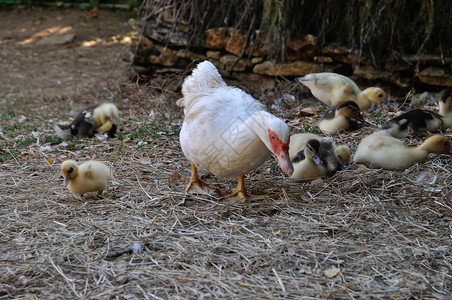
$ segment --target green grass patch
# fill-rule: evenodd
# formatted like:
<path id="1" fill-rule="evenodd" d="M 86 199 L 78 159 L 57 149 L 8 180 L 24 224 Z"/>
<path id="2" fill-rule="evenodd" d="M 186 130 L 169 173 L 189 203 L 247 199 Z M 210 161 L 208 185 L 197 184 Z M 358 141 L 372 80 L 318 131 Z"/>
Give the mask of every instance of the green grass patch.
<path id="1" fill-rule="evenodd" d="M 15 124 L 11 125 L 7 124 L 3 126 L 3 130 L 4 132 L 11 131 L 19 131 L 23 130 L 28 131 L 33 131 L 37 130 L 37 127 L 33 125 L 25 124 Z"/>
<path id="2" fill-rule="evenodd" d="M 142 121 L 140 125 L 133 132 L 129 133 L 128 137 L 133 139 L 144 140 L 148 139 L 157 140 L 161 140 L 164 136 L 168 136 L 179 135 L 180 131 L 180 126 L 172 125 L 167 123 L 163 120 L 160 122 L 156 120 L 152 122 L 146 121 Z M 120 138 L 118 133 L 118 140 L 122 140 L 123 136 Z"/>
<path id="3" fill-rule="evenodd" d="M 305 131 L 306 132 L 315 133 L 313 134 L 317 134 L 321 131 L 318 128 L 309 124 L 307 124 L 303 126 L 303 128 Z"/>
<path id="4" fill-rule="evenodd" d="M 60 137 L 51 135 L 46 135 L 44 138 L 44 142 L 47 143 L 49 143 L 53 145 L 58 144 L 62 142 L 62 139 Z"/>

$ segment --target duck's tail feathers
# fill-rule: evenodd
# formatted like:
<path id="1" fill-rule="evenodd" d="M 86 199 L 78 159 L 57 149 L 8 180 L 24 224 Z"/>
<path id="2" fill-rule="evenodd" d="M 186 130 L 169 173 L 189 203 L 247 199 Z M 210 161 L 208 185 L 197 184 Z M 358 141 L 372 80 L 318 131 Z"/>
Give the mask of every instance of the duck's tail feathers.
<path id="1" fill-rule="evenodd" d="M 58 136 L 62 139 L 65 140 L 69 140 L 73 138 L 73 136 L 71 133 L 71 131 L 70 124 L 66 125 L 67 124 L 56 124 L 54 127 L 55 130 L 57 135 Z"/>
<path id="2" fill-rule="evenodd" d="M 213 89 L 225 87 L 227 86 L 225 82 L 222 78 L 216 67 L 212 63 L 208 61 L 203 61 L 197 65 L 197 67 L 193 70 L 192 74 L 185 79 L 182 88 L 182 92 L 185 97 L 177 102 L 179 106 L 184 106 L 185 100 L 189 99 L 194 95 L 201 93 L 206 93 L 208 90 Z"/>

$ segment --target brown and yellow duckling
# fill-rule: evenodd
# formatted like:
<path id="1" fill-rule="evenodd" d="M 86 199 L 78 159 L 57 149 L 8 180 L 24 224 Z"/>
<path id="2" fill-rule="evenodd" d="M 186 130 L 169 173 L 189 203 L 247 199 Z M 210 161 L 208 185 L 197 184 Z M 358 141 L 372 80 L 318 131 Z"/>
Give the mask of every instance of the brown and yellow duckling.
<path id="1" fill-rule="evenodd" d="M 297 152 L 295 156 L 291 160 L 294 170 L 290 178 L 294 180 L 309 180 L 324 176 L 328 173 L 326 166 L 323 163 L 320 157 L 320 141 L 313 139 L 307 142 L 304 148 Z"/>
<path id="2" fill-rule="evenodd" d="M 419 109 L 415 109 L 404 113 L 388 121 L 381 126 L 379 130 L 387 131 L 390 135 L 396 138 L 404 138 L 408 136 L 416 133 L 429 132 L 434 132 L 440 130 L 443 126 L 443 117 L 440 115 L 432 111 Z"/>
<path id="3" fill-rule="evenodd" d="M 56 124 L 55 127 L 56 134 L 63 140 L 69 140 L 74 138 L 79 139 L 92 137 L 97 132 L 101 134 L 107 133 L 110 138 L 114 137 L 117 130 L 117 126 L 119 122 L 119 112 L 116 106 L 111 103 L 95 104 L 87 108 L 78 114 L 74 120 L 69 124 Z"/>
<path id="4" fill-rule="evenodd" d="M 328 111 L 324 114 L 319 122 L 318 127 L 323 131 L 331 134 L 335 134 L 341 131 L 351 131 L 356 130 L 360 128 L 360 122 L 366 122 L 362 116 L 359 107 L 355 102 L 351 101 L 347 101 L 332 109 Z"/>
<path id="5" fill-rule="evenodd" d="M 350 161 L 350 149 L 345 145 L 337 145 L 331 138 L 323 137 L 309 133 L 302 133 L 291 136 L 289 148 L 289 153 L 294 169 L 294 175 L 290 178 L 297 180 L 306 180 L 333 174 L 334 172 L 346 169 Z"/>

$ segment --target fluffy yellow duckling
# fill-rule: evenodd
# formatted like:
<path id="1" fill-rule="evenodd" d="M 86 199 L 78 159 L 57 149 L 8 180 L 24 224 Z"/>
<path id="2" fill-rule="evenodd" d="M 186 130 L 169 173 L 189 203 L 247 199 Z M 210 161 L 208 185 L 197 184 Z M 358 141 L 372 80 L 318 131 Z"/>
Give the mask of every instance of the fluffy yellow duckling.
<path id="1" fill-rule="evenodd" d="M 119 122 L 119 112 L 116 106 L 111 103 L 105 103 L 101 104 L 97 104 L 87 108 L 78 114 L 74 120 L 69 124 L 55 124 L 55 130 L 58 136 L 64 140 L 68 140 L 73 138 L 80 139 L 87 137 L 92 137 L 97 132 L 101 134 L 107 133 L 110 138 L 114 137 L 117 130 L 117 125 Z"/>
<path id="2" fill-rule="evenodd" d="M 318 127 L 324 132 L 332 134 L 336 134 L 341 131 L 348 131 L 357 130 L 360 126 L 357 121 L 366 122 L 360 113 L 360 108 L 355 102 L 351 101 L 346 101 L 337 107 L 330 110 L 325 113 L 319 122 Z"/>
<path id="3" fill-rule="evenodd" d="M 297 79 L 300 82 L 309 88 L 314 96 L 322 102 L 331 106 L 337 106 L 349 100 L 356 102 L 359 106 L 360 110 L 368 109 L 373 103 L 379 104 L 386 100 L 386 93 L 381 88 L 375 87 L 371 87 L 361 91 L 354 81 L 345 76 L 334 73 L 313 73 Z"/>
<path id="4" fill-rule="evenodd" d="M 305 148 L 306 144 L 311 140 L 318 140 L 320 143 L 320 147 L 319 151 L 321 160 L 327 172 L 323 175 L 331 174 L 335 172 L 335 171 L 344 170 L 348 167 L 350 160 L 351 155 L 350 150 L 347 145 L 337 145 L 333 139 L 326 137 L 322 137 L 318 135 L 310 133 L 299 133 L 291 136 L 289 147 L 289 156 L 292 160 L 296 156 L 299 151 Z"/>
<path id="5" fill-rule="evenodd" d="M 335 149 L 335 154 L 336 152 L 338 159 L 339 157 L 340 165 L 336 167 L 336 170 L 344 170 L 349 166 L 351 158 L 351 153 L 350 148 L 346 145 L 337 145 Z"/>
<path id="6" fill-rule="evenodd" d="M 443 118 L 444 125 L 443 125 L 445 128 L 452 127 L 452 89 L 447 89 L 442 92 L 439 99 L 439 113 Z"/>
<path id="7" fill-rule="evenodd" d="M 111 171 L 110 167 L 103 163 L 95 160 L 85 162 L 79 165 L 73 160 L 67 160 L 62 163 L 61 169 L 64 179 L 64 185 L 72 192 L 83 196 L 84 193 L 89 192 L 98 191 L 98 195 L 101 195 L 111 178 Z"/>
<path id="8" fill-rule="evenodd" d="M 324 176 L 327 174 L 327 170 L 322 161 L 320 157 L 320 141 L 315 139 L 310 139 L 306 144 L 304 148 L 296 153 L 296 154 L 291 160 L 294 170 L 290 178 L 294 180 L 309 180 Z"/>
<path id="9" fill-rule="evenodd" d="M 388 132 L 392 136 L 398 138 L 403 138 L 415 133 L 426 132 L 426 131 L 431 132 L 437 131 L 443 127 L 443 120 L 442 116 L 432 111 L 417 109 L 415 109 L 404 113 L 388 121 L 381 126 L 380 129 Z"/>
<path id="10" fill-rule="evenodd" d="M 451 143 L 447 137 L 440 135 L 434 135 L 426 139 L 421 145 L 414 147 L 408 147 L 400 140 L 390 136 L 387 132 L 382 131 L 378 131 L 363 139 L 360 143 L 354 156 L 353 161 L 364 164 L 372 168 L 379 168 L 391 170 L 404 169 L 409 167 L 418 162 L 424 162 L 428 157 L 428 153 L 442 154 L 451 153 Z"/>

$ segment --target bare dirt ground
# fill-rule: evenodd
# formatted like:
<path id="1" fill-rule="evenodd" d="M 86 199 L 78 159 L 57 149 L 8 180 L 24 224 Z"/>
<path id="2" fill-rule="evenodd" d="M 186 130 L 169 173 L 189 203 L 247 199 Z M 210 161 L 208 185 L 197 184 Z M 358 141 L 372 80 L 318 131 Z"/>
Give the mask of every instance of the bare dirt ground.
<path id="1" fill-rule="evenodd" d="M 127 21 L 132 13 L 100 11 L 96 19 L 79 10 L 34 10 L 30 11 L 0 11 L 0 245 L 0 299 L 192 299 L 215 298 L 237 299 L 254 297 L 260 299 L 450 299 L 452 295 L 452 205 L 450 161 L 449 156 L 438 156 L 403 171 L 372 170 L 356 165 L 331 177 L 304 183 L 290 182 L 272 160 L 247 176 L 247 185 L 252 193 L 266 192 L 269 199 L 249 202 L 224 201 L 216 197 L 187 195 L 183 192 L 189 176 L 189 164 L 181 152 L 177 139 L 183 111 L 175 107 L 182 76 L 177 74 L 156 79 L 142 87 L 124 78 L 128 66 L 119 57 L 127 42 L 130 31 Z M 71 110 L 79 111 L 91 103 L 113 101 L 120 108 L 122 120 L 117 138 L 105 141 L 96 138 L 64 143 L 56 138 L 53 131 L 54 123 L 72 119 Z M 66 158 L 103 160 L 113 167 L 115 178 L 100 200 L 86 194 L 84 199 L 64 189 L 59 166 Z M 283 82 L 272 90 L 251 92 L 270 106 L 271 100 L 285 92 L 295 95 L 296 101 L 283 105 L 284 114 L 291 121 L 293 132 L 302 131 L 315 122 L 315 116 L 296 121 L 299 106 L 320 105 L 301 87 Z M 41 41 L 68 26 L 75 34 L 75 40 L 65 46 Z M 375 129 L 367 127 L 358 132 L 343 135 L 339 138 L 354 150 L 361 137 Z M 234 189 L 235 180 L 204 175 L 205 179 L 223 191 Z M 364 115 L 377 124 L 387 117 L 386 107 Z M 436 95 L 417 97 L 418 104 L 434 107 Z M 429 180 L 421 180 L 419 174 L 427 175 Z"/>

